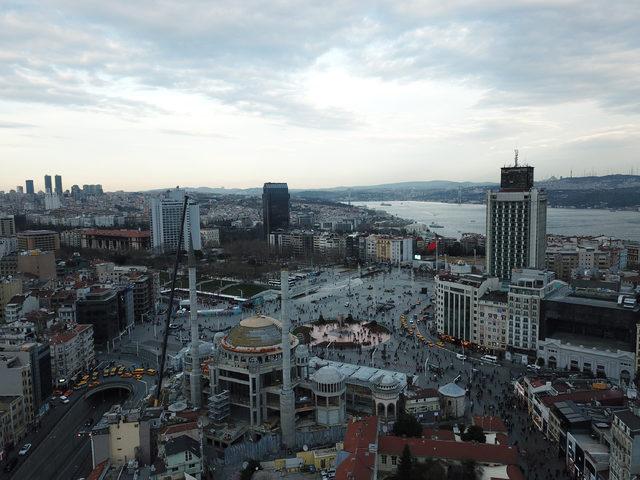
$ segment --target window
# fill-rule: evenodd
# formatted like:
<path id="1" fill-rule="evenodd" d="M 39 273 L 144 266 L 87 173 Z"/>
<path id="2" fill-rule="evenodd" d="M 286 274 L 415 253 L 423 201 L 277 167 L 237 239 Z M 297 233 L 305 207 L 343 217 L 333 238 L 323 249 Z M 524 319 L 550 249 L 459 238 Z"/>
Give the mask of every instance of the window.
<path id="1" fill-rule="evenodd" d="M 394 466 L 398 465 L 397 464 L 397 458 L 396 456 L 392 456 L 391 459 L 391 464 Z"/>
<path id="2" fill-rule="evenodd" d="M 387 464 L 387 455 L 381 455 L 381 463 L 383 464 Z"/>

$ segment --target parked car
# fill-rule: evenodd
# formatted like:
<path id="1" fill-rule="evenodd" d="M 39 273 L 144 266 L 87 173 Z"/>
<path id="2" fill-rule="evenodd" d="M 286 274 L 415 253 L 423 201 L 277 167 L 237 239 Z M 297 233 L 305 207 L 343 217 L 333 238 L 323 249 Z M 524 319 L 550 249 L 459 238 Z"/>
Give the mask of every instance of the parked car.
<path id="1" fill-rule="evenodd" d="M 23 456 L 27 455 L 32 446 L 30 443 L 26 443 L 28 444 L 23 445 L 23 447 L 19 450 L 18 455 Z"/>

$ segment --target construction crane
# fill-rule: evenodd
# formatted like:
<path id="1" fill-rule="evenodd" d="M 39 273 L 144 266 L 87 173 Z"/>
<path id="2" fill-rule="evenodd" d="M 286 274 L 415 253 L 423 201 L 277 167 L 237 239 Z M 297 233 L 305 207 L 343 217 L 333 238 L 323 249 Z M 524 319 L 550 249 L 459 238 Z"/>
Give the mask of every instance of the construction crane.
<path id="1" fill-rule="evenodd" d="M 158 378 L 155 396 L 151 400 L 156 407 L 160 402 L 162 385 L 164 375 L 170 322 L 173 311 L 173 303 L 176 285 L 177 275 L 181 254 L 184 231 L 186 213 L 188 202 L 188 197 L 185 193 L 181 216 L 179 236 L 176 252 L 172 278 L 171 287 L 169 298 L 169 303 L 166 312 L 165 325 L 162 344 L 162 352 L 160 362 L 160 367 L 158 373 Z"/>

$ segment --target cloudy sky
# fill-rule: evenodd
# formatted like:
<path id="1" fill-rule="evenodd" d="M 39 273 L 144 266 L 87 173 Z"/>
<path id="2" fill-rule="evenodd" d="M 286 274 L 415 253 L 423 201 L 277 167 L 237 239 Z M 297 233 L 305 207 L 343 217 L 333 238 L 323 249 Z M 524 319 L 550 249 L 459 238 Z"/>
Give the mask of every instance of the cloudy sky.
<path id="1" fill-rule="evenodd" d="M 0 11 L 0 189 L 10 189 L 33 177 L 42 190 L 44 173 L 62 173 L 65 185 L 101 182 L 107 190 L 130 190 L 178 185 L 242 187 L 259 185 L 265 181 L 285 181 L 297 188 L 439 179 L 480 181 L 497 179 L 498 168 L 511 161 L 514 147 L 520 148 L 521 158 L 536 167 L 536 178 L 574 174 L 640 171 L 640 8 L 637 1 L 474 1 L 455 0 L 290 2 L 286 1 L 102 0 L 3 0 Z"/>

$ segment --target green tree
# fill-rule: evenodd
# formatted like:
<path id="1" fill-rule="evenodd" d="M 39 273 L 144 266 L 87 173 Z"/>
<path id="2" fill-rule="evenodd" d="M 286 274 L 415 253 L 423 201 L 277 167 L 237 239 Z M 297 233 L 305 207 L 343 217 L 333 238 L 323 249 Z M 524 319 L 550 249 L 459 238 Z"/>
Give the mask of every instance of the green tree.
<path id="1" fill-rule="evenodd" d="M 394 435 L 400 436 L 413 437 L 421 437 L 423 429 L 422 426 L 414 416 L 410 414 L 403 412 L 399 414 L 397 419 L 393 427 L 393 431 Z"/>
<path id="2" fill-rule="evenodd" d="M 462 441 L 475 441 L 479 443 L 486 443 L 486 437 L 483 430 L 481 426 L 475 425 L 470 425 L 466 430 L 461 436 Z"/>
<path id="3" fill-rule="evenodd" d="M 414 464 L 415 462 L 410 450 L 408 444 L 405 444 L 397 469 L 397 473 L 396 475 L 398 479 L 406 479 L 413 478 L 412 475 Z"/>
<path id="4" fill-rule="evenodd" d="M 240 474 L 240 480 L 251 480 L 255 472 L 262 469 L 261 465 L 258 461 L 254 460 L 249 460 L 246 468 L 243 469 Z"/>

